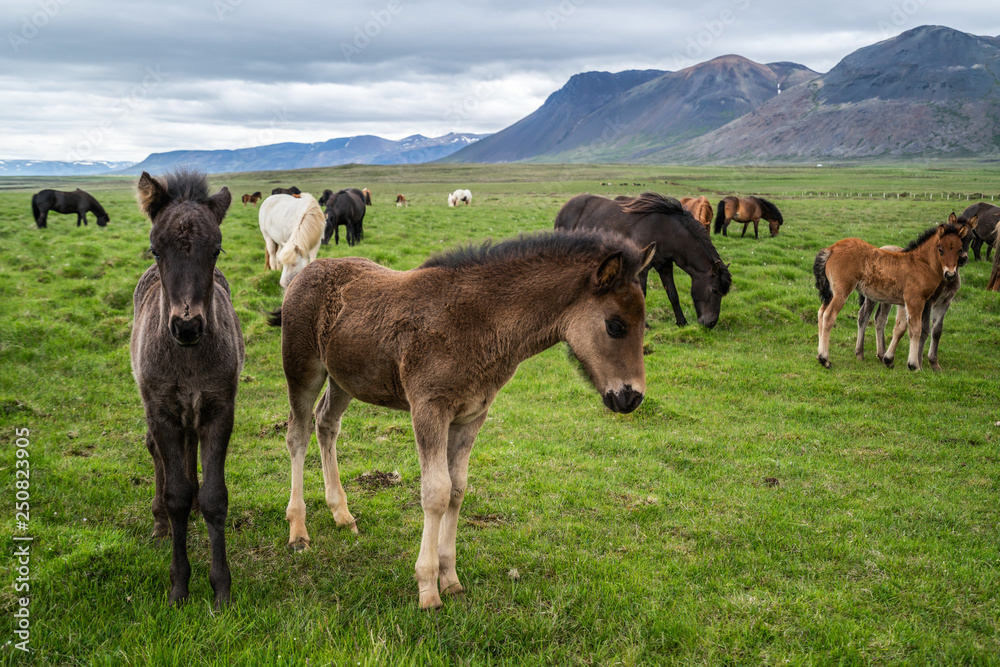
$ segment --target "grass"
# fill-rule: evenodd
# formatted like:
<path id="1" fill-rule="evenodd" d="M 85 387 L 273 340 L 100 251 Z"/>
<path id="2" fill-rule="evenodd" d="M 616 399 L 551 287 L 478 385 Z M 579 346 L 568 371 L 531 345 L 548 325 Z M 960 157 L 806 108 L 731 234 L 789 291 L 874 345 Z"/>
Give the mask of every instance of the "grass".
<path id="1" fill-rule="evenodd" d="M 16 635 L 0 652 L 3 663 L 84 665 L 435 664 L 1000 664 L 999 429 L 1000 301 L 986 290 L 987 262 L 970 262 L 945 324 L 939 374 L 854 359 L 856 301 L 848 303 L 831 338 L 832 371 L 818 366 L 812 260 L 818 250 L 845 236 L 902 245 L 980 192 L 989 200 L 995 173 L 974 167 L 694 168 L 560 165 L 348 167 L 212 177 L 213 186 L 229 185 L 236 200 L 223 227 L 225 253 L 221 259 L 245 333 L 247 354 L 227 468 L 231 504 L 227 532 L 235 604 L 220 613 L 211 610 L 207 534 L 199 516 L 190 524 L 191 600 L 181 608 L 167 608 L 169 546 L 151 541 L 152 464 L 143 444 L 145 426 L 128 359 L 132 291 L 148 260 L 148 226 L 135 205 L 134 179 L 0 179 L 0 428 L 0 498 L 12 508 L 17 496 L 15 429 L 30 430 L 30 521 L 26 532 L 5 520 L 4 538 L 30 534 L 30 655 L 15 649 Z M 288 461 L 283 439 L 287 408 L 277 332 L 267 327 L 263 313 L 281 303 L 277 272 L 265 272 L 255 209 L 237 203 L 242 192 L 267 191 L 281 183 L 317 193 L 328 187 L 368 186 L 374 193 L 362 245 L 324 247 L 320 256 L 362 255 L 397 269 L 411 269 L 433 252 L 471 241 L 550 228 L 560 205 L 577 193 L 636 194 L 646 188 L 673 195 L 755 192 L 776 201 L 787 221 L 777 238 L 712 237 L 735 279 L 717 328 L 677 327 L 657 279 L 650 282 L 646 402 L 632 415 L 611 415 L 557 347 L 527 361 L 500 394 L 476 443 L 458 539 L 459 571 L 469 592 L 433 614 L 418 611 L 413 570 L 420 539 L 419 472 L 407 414 L 352 403 L 339 445 L 341 475 L 362 534 L 337 531 L 323 501 L 319 456 L 314 444 L 306 459 L 306 498 L 313 549 L 299 555 L 287 552 Z M 108 228 L 75 227 L 72 216 L 50 215 L 48 230 L 34 229 L 28 201 L 38 188 L 78 186 L 93 192 L 112 215 Z M 18 564 L 5 558 L 2 611 L 14 627 Z M 473 206 L 447 209 L 445 195 L 459 185 L 473 190 Z M 363 473 L 400 471 L 400 485 L 375 487 Z M 694 321 L 687 276 L 677 275 L 687 319 Z M 902 198 L 857 195 L 869 190 L 926 194 Z M 410 208 L 393 207 L 397 191 L 406 194 Z"/>

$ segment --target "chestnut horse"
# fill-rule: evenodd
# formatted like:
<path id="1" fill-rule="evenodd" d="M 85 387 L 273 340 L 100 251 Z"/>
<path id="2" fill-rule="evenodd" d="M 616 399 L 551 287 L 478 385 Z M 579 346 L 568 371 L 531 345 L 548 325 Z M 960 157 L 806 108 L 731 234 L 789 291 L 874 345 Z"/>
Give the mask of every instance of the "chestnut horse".
<path id="1" fill-rule="evenodd" d="M 622 196 L 612 200 L 596 195 L 583 194 L 570 199 L 558 212 L 555 222 L 555 229 L 601 229 L 614 231 L 624 235 L 640 245 L 656 243 L 656 254 L 650 267 L 658 272 L 672 307 L 677 326 L 687 325 L 687 321 L 680 304 L 673 276 L 674 263 L 691 277 L 691 294 L 699 324 L 711 328 L 717 324 L 721 308 L 721 301 L 731 288 L 732 278 L 727 265 L 722 261 L 707 232 L 675 199 L 648 192 L 634 198 Z M 639 275 L 642 289 L 646 294 L 648 270 Z"/>
<path id="2" fill-rule="evenodd" d="M 829 338 L 838 314 L 850 293 L 857 289 L 864 297 L 878 302 L 905 305 L 910 339 L 908 366 L 909 370 L 919 370 L 921 362 L 920 339 L 929 323 L 931 309 L 924 307 L 943 281 L 956 278 L 964 238 L 970 232 L 968 227 L 947 223 L 927 230 L 902 252 L 885 251 L 856 238 L 844 239 L 818 252 L 814 264 L 816 286 L 822 303 L 818 311 L 818 361 L 829 369 Z M 897 322 L 890 345 L 882 359 L 886 366 L 892 367 L 896 347 L 903 333 L 901 323 Z"/>
<path id="3" fill-rule="evenodd" d="M 782 215 L 775 205 L 762 197 L 752 196 L 745 197 L 727 196 L 718 203 L 714 227 L 715 234 L 722 232 L 723 236 L 728 236 L 727 230 L 730 223 L 734 221 L 743 224 L 741 238 L 745 235 L 748 225 L 752 222 L 754 226 L 754 236 L 758 239 L 758 230 L 759 220 L 763 218 L 768 221 L 770 234 L 773 237 L 778 235 L 780 226 L 784 223 Z"/>
<path id="4" fill-rule="evenodd" d="M 683 208 L 692 214 L 692 216 L 704 226 L 708 233 L 711 229 L 714 213 L 711 205 L 707 197 L 701 196 L 697 197 L 684 197 L 679 200 Z"/>
<path id="5" fill-rule="evenodd" d="M 960 275 L 957 271 L 953 279 L 942 281 L 925 306 L 926 311 L 930 305 L 930 329 L 923 327 L 921 332 L 920 349 L 921 359 L 926 340 L 931 334 L 931 342 L 927 358 L 933 370 L 941 371 L 938 361 L 938 348 L 943 329 L 943 320 L 962 283 Z M 884 332 L 892 304 L 876 302 L 861 295 L 858 317 L 858 333 L 855 352 L 858 359 L 863 360 L 865 330 L 872 313 L 875 309 L 875 325 L 877 352 L 877 357 L 883 360 L 886 349 Z M 947 222 L 961 226 L 967 226 L 971 233 L 977 228 L 978 220 L 974 214 L 968 221 L 964 215 L 958 219 L 953 212 Z M 963 248 L 959 256 L 958 266 L 962 268 L 968 261 L 968 248 L 973 235 L 968 232 L 963 239 Z M 907 311 L 905 306 L 897 306 L 896 327 L 906 328 Z M 880 247 L 884 250 L 903 252 L 904 248 L 890 245 Z"/>
<path id="6" fill-rule="evenodd" d="M 172 536 L 169 603 L 176 604 L 187 598 L 191 570 L 186 547 L 189 514 L 197 506 L 206 521 L 211 552 L 210 581 L 218 608 L 229 602 L 231 586 L 224 532 L 228 510 L 228 493 L 225 480 L 225 459 L 234 421 L 235 400 L 244 357 L 244 345 L 239 320 L 232 305 L 228 283 L 216 264 L 222 241 L 220 225 L 230 205 L 232 196 L 226 187 L 210 197 L 204 175 L 179 170 L 158 181 L 144 171 L 138 182 L 139 207 L 151 219 L 150 250 L 156 262 L 141 276 L 134 293 L 134 322 L 130 344 L 131 368 L 143 401 L 147 426 L 146 445 L 153 459 L 155 489 L 153 503 L 154 537 Z M 204 481 L 199 491 L 197 474 L 199 442 Z"/>
<path id="7" fill-rule="evenodd" d="M 397 194 L 396 201 L 396 207 L 404 207 L 408 205 L 406 198 L 403 194 Z"/>
<path id="8" fill-rule="evenodd" d="M 290 406 L 286 441 L 291 461 L 291 493 L 286 515 L 290 525 L 289 543 L 295 550 L 309 547 L 303 495 L 303 467 L 317 397 L 328 382 L 315 414 L 315 429 L 320 447 L 327 501 L 337 525 L 358 532 L 339 478 L 336 450 L 342 415 L 353 398 L 375 405 L 411 412 L 420 465 L 424 528 L 415 569 L 421 609 L 441 607 L 441 593 L 453 595 L 464 591 L 456 572 L 456 536 L 472 445 L 500 388 L 510 380 L 520 363 L 561 341 L 566 342 L 608 408 L 623 414 L 637 409 L 645 392 L 643 345 L 645 310 L 638 277 L 653 258 L 654 246 L 643 249 L 617 234 L 551 232 L 498 243 L 466 248 L 433 257 L 410 271 L 394 271 L 362 258 L 321 259 L 309 265 L 288 288 L 280 310 L 272 314 L 270 324 L 281 327 L 282 358 Z"/>
<path id="9" fill-rule="evenodd" d="M 257 191 L 252 194 L 245 194 L 241 197 L 244 209 L 248 202 L 256 206 L 258 201 L 261 199 L 262 195 L 261 191 Z"/>

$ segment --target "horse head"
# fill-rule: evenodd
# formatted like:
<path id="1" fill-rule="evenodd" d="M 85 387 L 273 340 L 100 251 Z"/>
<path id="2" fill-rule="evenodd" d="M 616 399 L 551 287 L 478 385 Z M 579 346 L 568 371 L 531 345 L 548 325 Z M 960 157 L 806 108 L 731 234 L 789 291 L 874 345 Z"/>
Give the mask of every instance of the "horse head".
<path id="1" fill-rule="evenodd" d="M 732 284 L 732 278 L 728 264 L 723 263 L 721 259 L 713 262 L 711 269 L 705 274 L 691 273 L 691 295 L 694 303 L 698 323 L 710 329 L 717 324 L 720 315 L 722 298 L 729 292 Z"/>
<path id="2" fill-rule="evenodd" d="M 973 236 L 970 232 L 974 231 L 978 224 L 978 215 L 974 215 L 967 220 L 964 216 L 959 219 L 953 211 L 949 216 L 948 222 L 961 227 L 967 228 L 967 232 L 963 238 L 963 244 L 958 263 L 958 267 L 962 267 L 966 265 L 968 261 L 968 252 Z"/>
<path id="3" fill-rule="evenodd" d="M 196 346 L 205 333 L 212 305 L 215 264 L 222 249 L 220 225 L 231 203 L 231 193 L 225 187 L 210 198 L 207 194 L 207 185 L 202 175 L 181 171 L 167 176 L 165 183 L 144 172 L 137 183 L 140 208 L 151 219 L 150 249 L 159 271 L 163 301 L 169 334 L 179 346 Z"/>
<path id="4" fill-rule="evenodd" d="M 949 223 L 941 225 L 937 228 L 936 240 L 937 252 L 941 264 L 944 280 L 950 280 L 954 279 L 961 264 L 961 256 L 964 249 L 967 262 L 967 246 L 963 245 L 965 240 L 970 234 L 975 225 L 970 219 L 970 225 L 959 225 L 952 221 L 954 213 L 949 218 Z M 973 218 L 977 223 L 979 219 Z"/>
<path id="5" fill-rule="evenodd" d="M 645 327 L 645 303 L 638 276 L 653 260 L 656 245 L 652 243 L 640 251 L 636 248 L 610 253 L 590 275 L 588 290 L 569 311 L 564 338 L 592 384 L 601 394 L 604 404 L 614 412 L 627 413 L 636 409 L 642 402 L 646 386 L 643 353 L 643 339 Z"/>

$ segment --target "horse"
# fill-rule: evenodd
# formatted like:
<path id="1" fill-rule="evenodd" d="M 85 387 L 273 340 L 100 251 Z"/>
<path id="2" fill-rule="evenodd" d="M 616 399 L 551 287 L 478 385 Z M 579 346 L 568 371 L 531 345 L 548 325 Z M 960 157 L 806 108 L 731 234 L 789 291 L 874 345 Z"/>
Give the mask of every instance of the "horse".
<path id="1" fill-rule="evenodd" d="M 412 271 L 394 271 L 362 258 L 321 259 L 308 266 L 287 290 L 280 309 L 271 314 L 268 323 L 281 328 L 282 359 L 290 407 L 286 441 L 291 463 L 291 491 L 286 516 L 290 524 L 289 545 L 297 551 L 309 547 L 303 495 L 303 467 L 317 397 L 329 379 L 315 414 L 315 428 L 321 452 L 327 503 L 337 525 L 358 532 L 339 478 L 336 449 L 342 415 L 352 400 L 410 412 L 419 458 L 424 528 L 415 569 L 421 609 L 442 607 L 441 594 L 454 595 L 464 590 L 456 571 L 456 534 L 473 443 L 499 390 L 511 379 L 520 363 L 561 341 L 566 342 L 605 404 L 612 412 L 630 413 L 640 406 L 646 389 L 643 350 L 645 308 L 638 277 L 653 259 L 654 245 L 641 248 L 617 234 L 548 232 L 478 247 L 471 246 L 431 257 Z"/>
<path id="2" fill-rule="evenodd" d="M 326 203 L 329 199 L 334 193 L 331 189 L 325 189 L 322 194 L 318 200 L 318 204 L 322 207 L 324 207 Z"/>
<path id="3" fill-rule="evenodd" d="M 262 195 L 260 191 L 257 191 L 252 194 L 243 194 L 242 199 L 244 209 L 247 203 L 251 203 L 256 206 L 258 201 L 261 199 Z"/>
<path id="4" fill-rule="evenodd" d="M 172 533 L 169 604 L 178 604 L 187 598 L 191 570 L 186 547 L 189 514 L 199 508 L 207 524 L 211 553 L 210 579 L 217 608 L 228 604 L 231 594 L 231 577 L 226 555 L 225 527 L 228 510 L 228 492 L 225 479 L 225 459 L 234 421 L 235 400 L 244 358 L 244 344 L 239 320 L 232 305 L 229 284 L 215 264 L 221 250 L 221 223 L 232 201 L 227 187 L 210 196 L 204 174 L 179 171 L 156 180 L 144 171 L 137 185 L 140 210 L 151 220 L 150 250 L 156 262 L 143 273 L 134 292 L 134 322 L 130 343 L 131 368 L 143 402 L 147 427 L 146 444 L 154 463 L 153 536 L 160 539 Z M 199 442 L 203 481 L 199 490 L 197 473 Z"/>
<path id="5" fill-rule="evenodd" d="M 932 308 L 924 308 L 944 280 L 952 280 L 957 276 L 959 258 L 969 227 L 946 223 L 926 230 L 902 252 L 882 250 L 856 238 L 843 239 L 820 251 L 814 260 L 815 283 L 822 303 L 818 311 L 818 361 L 829 369 L 829 338 L 838 314 L 850 293 L 857 289 L 866 299 L 906 306 L 906 320 L 897 321 L 892 340 L 882 359 L 887 367 L 892 368 L 896 347 L 903 333 L 902 322 L 909 327 L 909 346 L 908 369 L 919 370 L 921 365 L 921 336 L 928 325 Z"/>
<path id="6" fill-rule="evenodd" d="M 728 236 L 727 232 L 729 224 L 733 221 L 744 224 L 741 238 L 745 235 L 748 225 L 752 222 L 754 226 L 754 237 L 758 239 L 758 230 L 759 220 L 763 218 L 768 221 L 770 234 L 773 237 L 778 235 L 780 227 L 783 223 L 783 218 L 778 208 L 771 202 L 761 197 L 753 196 L 744 197 L 728 196 L 719 202 L 716 213 L 714 228 L 714 233 L 722 232 L 723 236 Z"/>
<path id="7" fill-rule="evenodd" d="M 265 242 L 265 266 L 270 269 L 283 271 L 278 284 L 285 288 L 300 271 L 317 257 L 324 226 L 324 218 L 322 210 L 312 194 L 304 193 L 298 196 L 282 194 L 269 196 L 259 207 L 259 226 Z"/>
<path id="8" fill-rule="evenodd" d="M 281 194 L 292 195 L 298 195 L 302 194 L 300 190 L 294 186 L 287 188 L 275 187 L 277 188 L 272 189 L 271 195 Z"/>
<path id="9" fill-rule="evenodd" d="M 722 298 L 731 290 L 732 278 L 727 265 L 722 262 L 706 230 L 675 199 L 648 192 L 636 198 L 623 197 L 615 201 L 597 195 L 583 194 L 570 199 L 558 213 L 555 220 L 555 229 L 607 229 L 621 233 L 641 245 L 656 242 L 656 254 L 650 266 L 658 272 L 671 304 L 677 325 L 686 325 L 687 321 L 681 308 L 673 277 L 674 263 L 691 276 L 691 294 L 699 323 L 708 328 L 714 327 L 718 321 Z M 641 290 L 646 294 L 648 269 L 640 275 Z"/>
<path id="10" fill-rule="evenodd" d="M 397 194 L 396 201 L 396 207 L 404 207 L 408 206 L 406 198 L 403 194 Z"/>
<path id="11" fill-rule="evenodd" d="M 468 189 L 457 189 L 448 196 L 448 206 L 453 207 L 460 203 L 464 203 L 467 205 L 471 205 L 472 195 Z"/>
<path id="12" fill-rule="evenodd" d="M 960 275 L 957 271 L 952 280 L 943 280 L 924 306 L 926 311 L 930 306 L 930 329 L 923 327 L 921 331 L 920 350 L 919 354 L 922 359 L 924 346 L 929 334 L 931 335 L 931 343 L 927 358 L 935 372 L 941 370 L 938 360 L 938 348 L 943 329 L 943 321 L 952 301 L 962 284 Z M 858 331 L 855 354 L 859 360 L 863 360 L 865 331 L 871 315 L 875 311 L 875 325 L 877 352 L 877 357 L 883 360 L 886 348 L 884 332 L 892 304 L 877 302 L 859 295 Z M 964 216 L 957 218 L 953 212 L 949 217 L 948 222 L 960 226 L 967 226 L 971 232 L 977 227 L 978 219 L 974 214 L 970 220 Z M 968 233 L 963 239 L 963 248 L 959 255 L 958 265 L 959 269 L 968 262 L 968 247 L 973 235 Z M 896 327 L 906 328 L 906 306 L 897 306 Z M 881 246 L 882 250 L 903 252 L 903 248 L 893 245 Z"/>
<path id="13" fill-rule="evenodd" d="M 87 212 L 93 212 L 98 226 L 105 227 L 110 221 L 109 215 L 97 200 L 90 194 L 78 188 L 77 190 L 70 192 L 59 191 L 50 189 L 44 189 L 32 196 L 31 203 L 33 217 L 38 228 L 47 228 L 47 217 L 49 210 L 64 214 L 77 213 L 77 227 L 88 222 L 86 216 Z"/>
<path id="14" fill-rule="evenodd" d="M 1000 221 L 995 225 L 994 234 L 997 238 L 992 268 L 986 289 L 992 291 L 1000 291 Z"/>
<path id="15" fill-rule="evenodd" d="M 361 190 L 366 206 L 372 206 L 371 196 L 371 192 L 368 188 L 364 188 Z"/>
<path id="16" fill-rule="evenodd" d="M 981 257 L 980 251 L 985 243 L 986 248 L 985 257 L 986 261 L 990 261 L 990 255 L 993 248 L 997 243 L 997 227 L 1000 222 L 1000 208 L 982 201 L 967 207 L 962 214 L 962 218 L 970 219 L 974 216 L 978 218 L 979 223 L 973 231 L 971 245 L 976 261 L 980 261 Z"/>
<path id="17" fill-rule="evenodd" d="M 711 205 L 707 197 L 700 196 L 698 197 L 684 197 L 679 200 L 683 208 L 691 213 L 693 217 L 701 223 L 705 228 L 708 233 L 711 229 L 714 213 Z"/>
<path id="18" fill-rule="evenodd" d="M 355 188 L 348 188 L 329 195 L 325 201 L 325 213 L 326 221 L 322 241 L 324 245 L 328 244 L 330 237 L 334 236 L 335 244 L 339 244 L 339 226 L 344 225 L 346 229 L 346 239 L 349 246 L 353 246 L 363 239 L 363 222 L 366 211 L 363 192 Z"/>

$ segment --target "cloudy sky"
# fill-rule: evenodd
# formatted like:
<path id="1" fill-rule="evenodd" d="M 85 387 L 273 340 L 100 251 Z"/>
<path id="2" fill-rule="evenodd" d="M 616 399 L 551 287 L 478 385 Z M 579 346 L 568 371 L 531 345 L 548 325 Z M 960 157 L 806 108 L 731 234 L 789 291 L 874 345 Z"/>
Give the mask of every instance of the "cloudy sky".
<path id="1" fill-rule="evenodd" d="M 675 70 L 734 52 L 758 62 L 793 61 L 825 73 L 852 51 L 924 24 L 944 25 L 978 35 L 1000 35 L 1000 15 L 993 0 L 847 0 L 793 3 L 782 0 L 712 0 L 652 3 L 647 0 L 465 0 L 377 0 L 364 2 L 225 0 L 0 0 L 0 159 L 87 160 L 140 160 L 150 153 L 180 149 L 234 149 L 285 141 L 312 142 L 364 133 L 396 140 L 412 134 L 438 136 L 451 132 L 495 133 L 529 114 L 575 73 L 596 70 L 654 69 Z"/>

